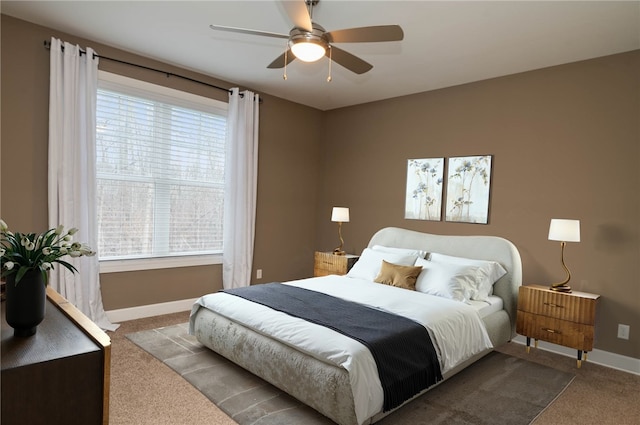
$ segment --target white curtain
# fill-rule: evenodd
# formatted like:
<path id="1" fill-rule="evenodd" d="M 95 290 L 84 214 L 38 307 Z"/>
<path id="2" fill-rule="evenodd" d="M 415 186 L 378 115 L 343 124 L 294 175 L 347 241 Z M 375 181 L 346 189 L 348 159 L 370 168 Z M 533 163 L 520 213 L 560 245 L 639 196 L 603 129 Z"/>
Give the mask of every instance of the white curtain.
<path id="1" fill-rule="evenodd" d="M 249 91 L 239 92 L 239 88 L 233 88 L 230 93 L 227 126 L 225 174 L 224 220 L 223 229 L 223 288 L 241 287 L 250 285 L 253 256 L 256 208 L 258 156 L 259 100 L 259 96 Z"/>
<path id="2" fill-rule="evenodd" d="M 80 230 L 74 237 L 75 241 L 86 243 L 93 249 L 97 249 L 98 237 L 96 206 L 95 134 L 98 61 L 90 47 L 83 54 L 77 46 L 52 38 L 50 52 L 50 73 L 48 191 L 49 228 L 64 225 L 67 230 L 73 226 Z M 104 330 L 116 330 L 117 326 L 110 323 L 104 311 L 100 289 L 98 256 L 74 258 L 64 257 L 79 271 L 75 275 L 59 265 L 50 274 L 50 285 Z"/>

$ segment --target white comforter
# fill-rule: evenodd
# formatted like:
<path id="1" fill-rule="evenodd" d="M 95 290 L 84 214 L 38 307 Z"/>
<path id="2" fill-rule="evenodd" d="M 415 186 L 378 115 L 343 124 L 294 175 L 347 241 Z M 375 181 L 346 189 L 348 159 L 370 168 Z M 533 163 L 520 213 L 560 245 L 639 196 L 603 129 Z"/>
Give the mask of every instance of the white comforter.
<path id="1" fill-rule="evenodd" d="M 251 302 L 239 297 L 220 292 L 201 297 L 193 307 L 191 315 L 192 319 L 199 308 L 205 307 L 244 325 L 294 347 L 316 358 L 344 368 L 349 371 L 358 423 L 362 423 L 368 418 L 382 410 L 383 394 L 375 362 L 368 349 L 359 342 L 329 329 Z M 492 347 L 484 325 L 475 309 L 461 302 L 344 276 L 331 275 L 322 277 L 299 280 L 285 283 L 368 305 L 410 318 L 424 325 L 428 330 L 437 351 L 443 374 L 474 355 Z"/>

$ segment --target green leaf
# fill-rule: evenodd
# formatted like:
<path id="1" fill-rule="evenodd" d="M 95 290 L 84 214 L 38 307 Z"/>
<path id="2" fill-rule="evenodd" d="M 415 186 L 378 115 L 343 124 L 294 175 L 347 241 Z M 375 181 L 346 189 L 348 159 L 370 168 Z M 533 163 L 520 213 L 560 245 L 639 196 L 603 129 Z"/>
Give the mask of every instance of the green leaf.
<path id="1" fill-rule="evenodd" d="M 44 240 L 43 246 L 51 246 L 56 236 L 55 229 L 51 229 L 48 233 L 49 233 Z"/>
<path id="2" fill-rule="evenodd" d="M 60 264 L 72 272 L 76 273 L 77 271 L 77 269 L 71 264 L 65 261 L 61 260 L 57 260 L 56 262 Z"/>
<path id="3" fill-rule="evenodd" d="M 16 284 L 20 283 L 19 282 L 27 271 L 29 270 L 29 268 L 25 266 L 21 266 L 17 273 L 15 281 Z"/>
<path id="4" fill-rule="evenodd" d="M 43 279 L 43 280 L 45 287 L 48 285 L 48 279 L 49 275 L 47 271 L 43 269 L 41 269 L 40 268 Z"/>

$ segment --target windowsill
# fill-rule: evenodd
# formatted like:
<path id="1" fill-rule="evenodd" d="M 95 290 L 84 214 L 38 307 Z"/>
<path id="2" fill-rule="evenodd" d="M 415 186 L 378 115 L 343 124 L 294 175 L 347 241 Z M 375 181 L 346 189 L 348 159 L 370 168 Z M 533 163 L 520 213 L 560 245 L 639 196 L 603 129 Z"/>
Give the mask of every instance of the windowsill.
<path id="1" fill-rule="evenodd" d="M 100 269 L 99 273 L 109 273 L 133 271 L 172 268 L 186 267 L 207 265 L 222 264 L 222 254 L 211 254 L 209 255 L 175 256 L 171 257 L 162 257 L 139 259 L 113 260 L 104 260 L 99 262 Z"/>

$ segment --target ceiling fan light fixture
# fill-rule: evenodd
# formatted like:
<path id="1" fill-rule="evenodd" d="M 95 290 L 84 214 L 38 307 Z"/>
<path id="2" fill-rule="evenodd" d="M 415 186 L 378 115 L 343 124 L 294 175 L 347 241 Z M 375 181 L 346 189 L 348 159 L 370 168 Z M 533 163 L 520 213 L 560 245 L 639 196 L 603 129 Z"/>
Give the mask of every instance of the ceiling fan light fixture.
<path id="1" fill-rule="evenodd" d="M 320 59 L 325 55 L 327 46 L 325 44 L 318 42 L 314 40 L 298 39 L 300 40 L 291 40 L 291 50 L 297 59 L 306 62 L 314 62 Z"/>
<path id="2" fill-rule="evenodd" d="M 404 33 L 400 25 L 380 25 L 350 28 L 334 31 L 327 31 L 312 19 L 313 8 L 320 0 L 294 0 L 281 2 L 289 18 L 293 23 L 294 27 L 290 30 L 289 35 L 251 29 L 214 25 L 210 25 L 210 29 L 283 39 L 287 39 L 286 50 L 268 65 L 268 69 L 285 68 L 284 78 L 286 79 L 286 66 L 295 59 L 307 62 L 314 62 L 319 60 L 324 56 L 329 57 L 329 74 L 328 81 L 331 80 L 331 65 L 333 61 L 356 74 L 363 74 L 372 69 L 372 65 L 352 54 L 335 46 L 334 43 L 344 43 L 401 41 L 404 37 Z"/>

